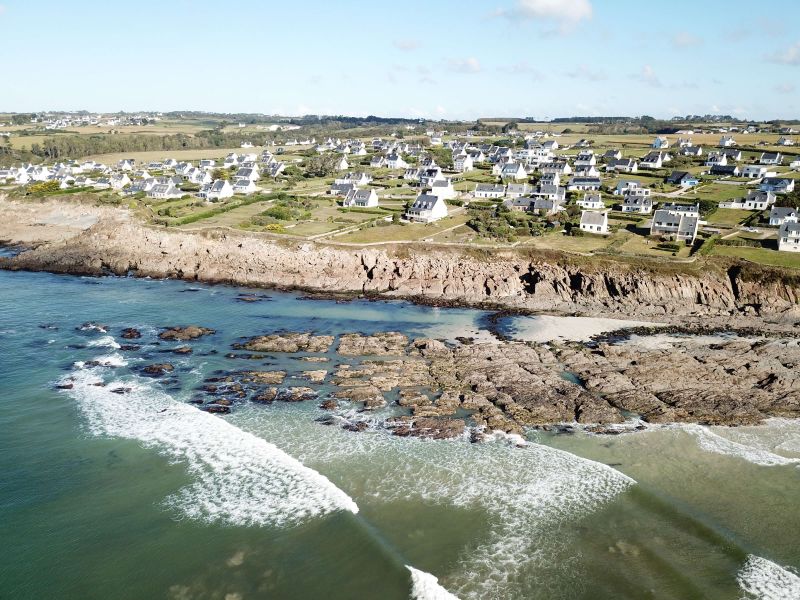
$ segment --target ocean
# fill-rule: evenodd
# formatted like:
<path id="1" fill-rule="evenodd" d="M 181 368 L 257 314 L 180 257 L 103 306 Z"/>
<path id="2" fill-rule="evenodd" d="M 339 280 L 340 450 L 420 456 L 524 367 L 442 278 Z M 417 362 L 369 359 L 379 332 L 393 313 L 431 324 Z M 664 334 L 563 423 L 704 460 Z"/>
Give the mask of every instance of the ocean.
<path id="1" fill-rule="evenodd" d="M 204 379 L 219 372 L 249 368 L 287 371 L 289 385 L 311 385 L 299 373 L 336 364 L 311 365 L 277 353 L 249 362 L 227 357 L 232 345 L 246 337 L 282 331 L 325 333 L 400 331 L 412 337 L 492 339 L 485 329 L 486 312 L 426 307 L 399 301 L 307 299 L 300 294 L 127 278 L 88 278 L 37 273 L 0 272 L 0 399 L 0 598 L 19 599 L 215 599 L 570 598 L 800 598 L 800 422 L 775 419 L 760 427 L 712 428 L 697 425 L 658 427 L 615 436 L 529 431 L 524 439 L 498 435 L 483 443 L 470 443 L 469 437 L 443 441 L 396 437 L 385 431 L 352 432 L 321 424 L 319 402 L 236 403 L 229 415 L 209 414 L 190 403 Z M 192 354 L 171 354 L 178 343 L 158 342 L 163 327 L 192 324 L 217 331 L 191 342 Z M 558 327 L 557 318 L 512 317 L 505 330 L 537 338 Z M 176 369 L 160 379 L 143 376 L 142 365 L 169 361 Z M 143 338 L 128 342 L 119 335 L 126 326 L 140 329 Z M 265 296 L 255 302 L 242 302 L 242 294 Z M 136 352 L 119 347 L 127 342 L 142 346 Z M 316 385 L 323 397 L 332 387 Z"/>

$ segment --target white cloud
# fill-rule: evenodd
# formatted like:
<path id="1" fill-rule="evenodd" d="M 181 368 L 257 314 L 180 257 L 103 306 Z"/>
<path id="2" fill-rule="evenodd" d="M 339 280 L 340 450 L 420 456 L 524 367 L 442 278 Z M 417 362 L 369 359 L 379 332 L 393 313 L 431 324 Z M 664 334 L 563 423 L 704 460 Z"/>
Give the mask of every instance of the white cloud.
<path id="1" fill-rule="evenodd" d="M 661 82 L 651 65 L 644 65 L 639 73 L 631 76 L 636 79 L 652 87 L 663 87 Z"/>
<path id="2" fill-rule="evenodd" d="M 481 71 L 481 66 L 479 61 L 474 57 L 470 57 L 465 59 L 452 59 L 448 60 L 448 69 L 456 73 L 473 74 Z"/>
<path id="3" fill-rule="evenodd" d="M 703 39 L 688 32 L 677 32 L 672 38 L 671 43 L 676 48 L 689 48 L 699 46 L 703 44 Z"/>
<path id="4" fill-rule="evenodd" d="M 591 69 L 587 64 L 582 64 L 572 71 L 566 74 L 571 78 L 589 81 L 602 81 L 607 79 L 606 75 L 603 71 Z"/>
<path id="5" fill-rule="evenodd" d="M 421 45 L 419 41 L 414 39 L 399 39 L 392 42 L 394 47 L 400 50 L 405 51 L 412 51 L 418 49 Z"/>
<path id="6" fill-rule="evenodd" d="M 790 94 L 796 91 L 795 85 L 787 83 L 777 85 L 773 87 L 774 91 L 781 94 Z"/>
<path id="7" fill-rule="evenodd" d="M 783 50 L 775 53 L 767 57 L 768 61 L 782 64 L 796 66 L 800 66 L 800 41 Z"/>
<path id="8" fill-rule="evenodd" d="M 593 8 L 590 0 L 517 0 L 515 6 L 508 10 L 499 10 L 496 14 L 512 19 L 525 19 L 549 22 L 556 24 L 560 33 L 567 33 L 572 30 L 582 21 L 591 19 L 593 15 Z"/>

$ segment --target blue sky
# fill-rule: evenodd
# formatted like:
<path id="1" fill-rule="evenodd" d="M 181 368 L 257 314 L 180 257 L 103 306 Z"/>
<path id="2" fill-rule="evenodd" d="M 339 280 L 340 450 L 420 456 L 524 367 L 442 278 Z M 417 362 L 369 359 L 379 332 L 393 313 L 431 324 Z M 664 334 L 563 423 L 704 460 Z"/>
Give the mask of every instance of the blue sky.
<path id="1" fill-rule="evenodd" d="M 0 47 L 8 70 L 0 80 L 0 111 L 69 110 L 197 110 L 297 115 L 306 113 L 451 118 L 490 116 L 648 115 L 663 117 L 693 113 L 723 113 L 756 119 L 800 117 L 800 3 L 796 0 L 763 0 L 756 5 L 744 0 L 673 0 L 648 4 L 632 0 L 491 0 L 471 3 L 457 0 L 382 2 L 355 0 L 298 0 L 291 2 L 172 0 L 124 2 L 28 0 L 0 0 Z"/>

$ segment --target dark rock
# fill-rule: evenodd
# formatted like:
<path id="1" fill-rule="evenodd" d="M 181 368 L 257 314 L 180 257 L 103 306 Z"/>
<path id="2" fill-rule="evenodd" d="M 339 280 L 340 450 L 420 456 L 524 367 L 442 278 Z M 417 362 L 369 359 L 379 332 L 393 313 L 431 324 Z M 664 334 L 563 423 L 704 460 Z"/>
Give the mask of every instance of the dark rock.
<path id="1" fill-rule="evenodd" d="M 364 421 L 357 421 L 355 422 L 349 422 L 343 425 L 342 429 L 353 432 L 362 432 L 368 429 L 368 424 Z"/>
<path id="2" fill-rule="evenodd" d="M 142 336 L 141 332 L 135 328 L 127 328 L 122 330 L 121 337 L 128 340 L 137 339 L 141 338 Z"/>
<path id="3" fill-rule="evenodd" d="M 325 410 L 334 410 L 338 408 L 338 403 L 333 399 L 326 399 L 320 404 L 320 408 L 321 408 Z"/>
<path id="4" fill-rule="evenodd" d="M 251 397 L 251 401 L 254 402 L 264 404 L 270 404 L 276 400 L 278 395 L 278 389 L 275 387 L 266 388 L 266 389 Z"/>
<path id="5" fill-rule="evenodd" d="M 120 350 L 125 351 L 138 351 L 141 347 L 141 346 L 133 344 L 121 344 L 120 346 Z"/>
<path id="6" fill-rule="evenodd" d="M 204 406 L 200 409 L 213 414 L 226 414 L 230 413 L 231 409 L 229 406 L 226 406 L 214 404 Z"/>
<path id="7" fill-rule="evenodd" d="M 169 363 L 158 363 L 154 364 L 148 365 L 142 368 L 142 373 L 146 375 L 155 377 L 159 377 L 174 370 L 174 366 Z"/>
<path id="8" fill-rule="evenodd" d="M 316 391 L 307 387 L 289 387 L 287 388 L 283 388 L 278 391 L 277 400 L 284 402 L 299 402 L 307 400 L 315 399 L 318 395 Z"/>

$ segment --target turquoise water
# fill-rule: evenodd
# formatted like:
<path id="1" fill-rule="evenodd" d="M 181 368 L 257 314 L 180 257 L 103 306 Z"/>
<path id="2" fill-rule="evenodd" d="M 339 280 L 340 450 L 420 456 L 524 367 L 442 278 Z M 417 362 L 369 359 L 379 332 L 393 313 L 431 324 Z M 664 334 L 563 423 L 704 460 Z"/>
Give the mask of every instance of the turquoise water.
<path id="1" fill-rule="evenodd" d="M 225 358 L 240 337 L 286 330 L 329 334 L 398 330 L 415 337 L 485 336 L 479 311 L 427 308 L 399 302 L 305 300 L 294 294 L 267 292 L 269 298 L 253 304 L 236 300 L 246 290 L 160 281 L 0 272 L 0 346 L 4 362 L 0 375 L 0 598 L 371 598 L 446 597 L 446 591 L 461 598 L 709 598 L 800 597 L 800 580 L 792 571 L 800 565 L 800 425 L 778 420 L 765 427 L 730 430 L 678 427 L 612 437 L 531 433 L 526 447 L 501 438 L 480 445 L 461 440 L 438 442 L 392 437 L 382 432 L 353 433 L 319 424 L 318 402 L 237 405 L 229 416 L 212 416 L 187 403 L 202 380 L 216 371 L 247 368 L 282 369 L 296 376 L 302 370 L 331 367 L 276 355 L 252 362 Z M 156 344 L 159 327 L 188 324 L 212 327 L 218 333 L 192 342 L 193 355 L 162 353 L 177 344 Z M 116 348 L 122 327 L 140 328 L 142 349 L 134 353 Z M 138 367 L 155 362 L 174 363 L 176 372 L 160 381 L 140 376 Z M 107 332 L 79 327 L 88 320 L 108 326 Z M 58 391 L 53 384 L 72 377 L 74 389 Z M 97 359 L 109 366 L 93 367 L 80 363 Z M 127 395 L 111 392 L 118 386 L 131 388 Z"/>

